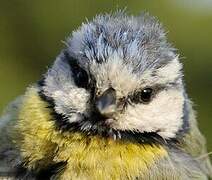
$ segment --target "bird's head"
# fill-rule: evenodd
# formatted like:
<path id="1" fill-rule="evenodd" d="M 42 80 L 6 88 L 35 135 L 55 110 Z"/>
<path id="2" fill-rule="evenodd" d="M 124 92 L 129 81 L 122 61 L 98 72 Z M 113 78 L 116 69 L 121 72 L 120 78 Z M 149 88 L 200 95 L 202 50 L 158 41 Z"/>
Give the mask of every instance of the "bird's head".
<path id="1" fill-rule="evenodd" d="M 165 32 L 156 19 L 148 15 L 144 15 L 137 17 L 128 16 L 124 13 L 117 13 L 113 15 L 102 15 L 98 16 L 92 21 L 82 25 L 67 41 L 67 48 L 59 55 L 54 64 L 46 74 L 43 81 L 40 85 L 41 90 L 40 94 L 45 100 L 49 102 L 54 110 L 55 122 L 57 127 L 64 131 L 80 131 L 89 134 L 97 134 L 105 136 L 111 136 L 115 138 L 121 138 L 131 134 L 153 134 L 166 139 L 174 138 L 186 130 L 187 120 L 184 114 L 186 110 L 186 96 L 184 90 L 181 71 L 182 66 L 175 51 L 166 40 Z"/>

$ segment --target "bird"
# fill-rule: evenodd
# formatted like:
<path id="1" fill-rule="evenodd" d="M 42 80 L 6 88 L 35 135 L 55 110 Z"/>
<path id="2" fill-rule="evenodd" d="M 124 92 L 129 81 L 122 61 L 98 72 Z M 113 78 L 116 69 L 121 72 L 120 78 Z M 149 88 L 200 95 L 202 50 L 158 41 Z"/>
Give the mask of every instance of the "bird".
<path id="1" fill-rule="evenodd" d="M 196 115 L 192 102 L 187 95 L 183 73 L 183 66 L 177 50 L 168 42 L 166 32 L 157 18 L 143 12 L 139 16 L 130 15 L 124 11 L 113 12 L 97 15 L 91 20 L 84 23 L 65 40 L 65 46 L 39 81 L 29 86 L 24 94 L 8 105 L 0 120 L 0 176 L 12 179 L 30 179 L 87 180 L 124 180 L 199 179 L 209 179 L 212 175 L 212 169 L 205 139 L 198 127 Z"/>

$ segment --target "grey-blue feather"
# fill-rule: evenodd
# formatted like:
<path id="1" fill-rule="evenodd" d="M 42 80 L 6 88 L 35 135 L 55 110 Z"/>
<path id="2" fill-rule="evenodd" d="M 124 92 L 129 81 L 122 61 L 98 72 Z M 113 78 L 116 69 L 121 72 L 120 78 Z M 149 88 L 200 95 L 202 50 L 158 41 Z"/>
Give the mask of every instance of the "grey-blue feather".
<path id="1" fill-rule="evenodd" d="M 84 24 L 76 31 L 73 34 L 68 40 L 68 47 L 69 53 L 73 56 L 77 58 L 100 62 L 107 60 L 107 58 L 113 56 L 113 54 L 117 54 L 121 58 L 127 63 L 131 63 L 135 71 L 141 72 L 150 66 L 160 66 L 167 63 L 172 60 L 176 57 L 175 50 L 167 41 L 166 37 L 166 33 L 161 25 L 156 18 L 153 17 L 146 13 L 138 17 L 130 16 L 123 12 L 118 12 L 114 14 L 109 14 L 99 15 L 94 18 L 90 23 Z M 84 63 L 89 63 L 85 61 Z"/>

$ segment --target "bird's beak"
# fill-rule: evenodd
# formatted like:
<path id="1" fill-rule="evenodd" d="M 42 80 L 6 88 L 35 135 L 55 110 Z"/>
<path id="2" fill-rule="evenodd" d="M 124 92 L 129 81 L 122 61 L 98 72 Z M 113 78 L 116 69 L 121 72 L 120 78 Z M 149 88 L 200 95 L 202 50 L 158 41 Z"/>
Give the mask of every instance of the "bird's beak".
<path id="1" fill-rule="evenodd" d="M 112 114 L 116 111 L 116 91 L 112 88 L 110 88 L 106 90 L 101 96 L 97 98 L 96 102 L 96 106 L 99 112 L 103 115 L 108 116 Z"/>

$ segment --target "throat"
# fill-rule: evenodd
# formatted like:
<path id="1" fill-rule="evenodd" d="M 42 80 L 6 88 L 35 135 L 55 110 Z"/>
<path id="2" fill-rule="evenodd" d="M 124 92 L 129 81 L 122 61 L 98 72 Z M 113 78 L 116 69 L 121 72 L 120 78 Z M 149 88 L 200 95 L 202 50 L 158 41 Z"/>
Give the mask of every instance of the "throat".
<path id="1" fill-rule="evenodd" d="M 83 134 L 79 133 L 74 133 L 67 142 L 66 147 L 61 148 L 57 158 L 65 161 L 64 157 L 68 159 L 68 165 L 63 177 L 69 177 L 73 174 L 77 174 L 80 179 L 91 177 L 91 179 L 103 179 L 106 177 L 109 179 L 121 179 L 121 177 L 137 177 L 141 175 L 141 173 L 145 174 L 151 166 L 153 166 L 161 159 L 168 155 L 166 151 L 162 146 L 157 145 L 141 144 L 135 143 L 110 139 L 106 139 L 99 136 L 95 136 L 89 137 Z"/>

